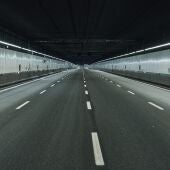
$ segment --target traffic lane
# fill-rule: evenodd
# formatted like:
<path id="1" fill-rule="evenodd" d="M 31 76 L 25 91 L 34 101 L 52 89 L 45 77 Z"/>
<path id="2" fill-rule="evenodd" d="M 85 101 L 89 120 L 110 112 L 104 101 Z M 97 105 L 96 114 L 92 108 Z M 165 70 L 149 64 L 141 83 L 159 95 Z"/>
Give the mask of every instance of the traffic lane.
<path id="1" fill-rule="evenodd" d="M 153 113 L 156 118 L 160 121 L 163 122 L 164 125 L 169 128 L 169 121 L 170 111 L 170 107 L 165 104 L 166 103 L 162 104 L 162 102 L 158 97 L 156 101 L 154 98 L 148 97 L 148 95 L 144 95 L 146 93 L 146 88 L 142 88 L 138 87 L 136 88 L 139 88 L 142 93 L 142 90 L 144 94 L 143 94 L 142 95 L 134 90 L 125 86 L 121 83 L 114 83 L 116 82 L 108 78 L 104 77 L 102 80 L 107 82 L 114 86 L 121 88 L 125 93 L 129 93 L 128 94 L 133 96 L 134 95 L 136 96 L 145 102 L 146 105 L 147 103 L 150 107 L 154 107 L 155 110 L 158 110 L 156 109 L 163 111 L 156 114 Z M 149 87 L 149 88 L 153 88 L 155 91 L 155 89 L 159 91 L 159 92 L 166 93 L 168 95 L 169 95 L 168 91 L 165 89 L 164 89 L 143 83 L 141 84 L 143 84 Z M 91 73 L 95 76 L 100 77 L 100 75 L 98 75 Z M 119 77 L 126 80 L 126 78 L 118 76 Z M 138 83 L 140 84 L 141 83 L 137 81 L 137 83 Z M 162 95 L 160 94 L 159 94 L 160 96 Z M 166 100 L 166 98 L 163 99 Z M 101 72 L 100 70 L 99 72 Z M 129 81 L 131 81 L 130 79 Z M 133 79 L 132 81 L 134 81 Z M 164 114 L 165 113 L 167 114 Z"/>
<path id="2" fill-rule="evenodd" d="M 13 110 L 16 109 L 17 109 L 24 105 L 25 103 L 30 102 L 35 98 L 38 97 L 38 99 L 41 98 L 44 93 L 41 92 L 46 90 L 46 93 L 51 87 L 51 85 L 56 85 L 52 87 L 58 86 L 57 87 L 61 84 L 62 87 L 62 82 L 61 79 L 57 79 L 55 84 L 53 81 L 53 80 L 56 75 L 54 75 L 54 77 L 50 76 L 52 78 L 52 82 L 50 84 L 50 81 L 46 81 L 46 83 L 42 84 L 43 80 L 36 82 L 36 84 L 33 83 L 26 85 L 27 87 L 24 86 L 18 87 L 19 89 L 15 89 L 8 91 L 0 96 L 1 98 L 0 103 L 1 101 L 0 110 L 0 126 L 2 126 L 12 119 L 17 116 L 18 112 L 14 112 L 17 114 L 14 114 Z M 20 89 L 20 88 L 24 88 L 24 90 L 21 89 L 22 92 L 19 93 Z M 41 87 L 45 85 L 45 89 Z M 72 76 L 72 75 L 73 74 L 69 75 Z M 33 91 L 30 90 L 34 89 L 33 90 Z M 17 92 L 17 93 L 15 92 L 16 90 Z M 10 114 L 5 114 L 8 113 Z M 61 77 L 63 77 L 62 75 Z"/>
<path id="3" fill-rule="evenodd" d="M 35 94 L 40 92 L 41 90 L 46 89 L 48 88 L 50 84 L 57 83 L 58 83 L 57 81 L 61 79 L 61 78 L 74 73 L 75 72 L 71 71 L 66 74 L 66 73 L 59 73 L 45 77 L 32 81 L 26 83 L 26 85 L 24 82 L 24 85 L 20 84 L 13 86 L 12 87 L 16 87 L 16 88 L 11 89 L 11 87 L 7 87 L 8 88 L 2 89 L 0 91 L 0 101 L 1 105 L 0 106 L 0 110 L 1 112 L 4 111 L 9 108 L 16 105 L 18 103 L 22 102 L 25 98 L 30 97 Z M 4 91 L 5 90 L 7 91 Z"/>
<path id="4" fill-rule="evenodd" d="M 2 94 L 8 92 L 12 90 L 19 89 L 17 88 L 21 87 L 35 83 L 39 82 L 38 83 L 40 82 L 38 81 L 44 80 L 49 81 L 47 80 L 51 81 L 62 78 L 63 77 L 64 77 L 73 73 L 77 70 L 74 69 L 73 71 L 73 69 L 71 70 L 59 72 L 51 75 L 40 77 L 42 78 L 37 78 L 33 80 L 24 82 L 22 83 L 17 83 L 13 85 L 1 88 L 0 89 L 0 94 Z"/>
<path id="5" fill-rule="evenodd" d="M 142 96 L 145 97 L 152 99 L 157 102 L 166 107 L 170 108 L 170 90 L 159 87 L 155 85 L 153 85 L 139 81 L 128 78 L 127 78 L 120 76 L 116 75 L 101 71 L 93 71 L 97 74 L 98 73 L 100 73 L 101 76 L 107 77 L 107 78 L 112 80 L 116 83 L 120 84 L 125 87 L 131 89 L 135 91 Z"/>
<path id="6" fill-rule="evenodd" d="M 120 84 L 125 87 L 131 89 L 135 91 L 142 96 L 145 97 L 152 99 L 157 102 L 166 107 L 170 108 L 170 90 L 166 89 L 156 86 L 135 80 L 116 75 L 101 71 L 93 70 L 89 70 L 96 75 L 100 75 L 106 77 L 116 83 Z"/>
<path id="7" fill-rule="evenodd" d="M 96 122 L 103 147 L 103 152 L 105 159 L 107 163 L 108 169 L 168 169 L 170 166 L 170 143 L 169 145 L 170 137 L 170 133 L 169 128 L 170 122 L 170 118 L 167 111 L 163 112 L 147 104 L 143 99 L 138 96 L 127 93 L 122 89 L 106 81 L 100 79 L 86 71 L 88 81 L 88 85 L 89 91 L 91 95 L 91 99 L 95 108 L 95 116 Z"/>
<path id="8" fill-rule="evenodd" d="M 92 150 L 91 131 L 91 123 L 90 116 L 87 111 L 83 84 L 80 83 L 82 76 L 80 73 L 76 73 L 58 85 L 51 88 L 48 92 L 43 94 L 43 97 L 35 95 L 29 104 L 19 110 L 15 110 L 15 108 L 5 114 L 8 115 L 15 114 L 14 118 L 10 120 L 0 127 L 0 169 L 81 169 L 96 169 Z"/>
<path id="9" fill-rule="evenodd" d="M 32 80 L 18 83 L 15 83 L 15 84 L 4 87 L 1 87 L 0 90 L 0 94 L 2 94 L 4 92 L 12 90 L 21 86 L 29 84 L 37 81 L 47 79 L 51 77 L 55 77 L 56 75 L 56 77 L 61 76 L 63 76 L 70 72 L 73 72 L 73 70 L 68 70 L 70 71 L 63 71 L 49 75 L 44 76 L 40 78 L 38 77 Z"/>

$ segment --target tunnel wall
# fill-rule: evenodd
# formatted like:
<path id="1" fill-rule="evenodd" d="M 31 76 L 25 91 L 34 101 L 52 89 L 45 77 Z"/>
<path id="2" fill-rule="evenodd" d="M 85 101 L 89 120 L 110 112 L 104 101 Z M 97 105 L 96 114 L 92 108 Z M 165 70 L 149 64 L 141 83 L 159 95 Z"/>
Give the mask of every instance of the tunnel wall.
<path id="1" fill-rule="evenodd" d="M 0 49 L 0 86 L 1 86 L 15 82 L 25 80 L 39 76 L 46 75 L 52 73 L 61 71 L 65 69 L 69 69 L 73 67 L 73 64 L 65 61 L 63 60 L 47 58 L 48 57 L 42 57 L 31 54 L 29 54 L 12 50 L 1 48 Z"/>
<path id="2" fill-rule="evenodd" d="M 116 59 L 109 60 L 107 61 L 99 62 L 90 66 L 91 68 L 105 71 L 124 76 L 142 80 L 159 84 L 163 85 L 170 86 L 170 50 L 163 50 L 165 51 L 161 51 L 144 54 L 129 57 Z"/>

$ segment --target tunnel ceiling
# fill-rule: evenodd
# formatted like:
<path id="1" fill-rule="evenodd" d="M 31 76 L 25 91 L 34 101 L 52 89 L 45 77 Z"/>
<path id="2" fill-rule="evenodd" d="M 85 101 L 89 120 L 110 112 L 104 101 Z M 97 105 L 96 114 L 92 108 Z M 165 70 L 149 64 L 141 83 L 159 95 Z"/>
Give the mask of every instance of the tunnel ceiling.
<path id="1" fill-rule="evenodd" d="M 0 0 L 0 26 L 15 33 L 16 34 L 25 38 L 32 44 L 40 47 L 46 49 L 47 53 L 52 55 L 57 56 L 75 63 L 90 63 L 113 56 L 147 47 L 150 45 L 158 44 L 166 42 L 170 40 L 170 15 L 169 4 L 163 1 L 147 0 L 140 1 L 134 0 L 36 0 L 13 0 L 15 1 L 7 0 Z"/>

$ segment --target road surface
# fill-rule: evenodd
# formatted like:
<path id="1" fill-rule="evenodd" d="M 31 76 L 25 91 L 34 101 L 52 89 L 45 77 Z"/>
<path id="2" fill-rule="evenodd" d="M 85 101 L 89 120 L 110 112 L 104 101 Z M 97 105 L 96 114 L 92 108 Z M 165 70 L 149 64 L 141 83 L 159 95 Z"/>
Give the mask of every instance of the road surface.
<path id="1" fill-rule="evenodd" d="M 0 89 L 0 169 L 3 170 L 54 170 L 108 170 L 128 170 L 166 170 L 170 169 L 170 91 L 168 90 L 122 77 L 99 71 L 79 69 L 60 73 L 28 82 Z"/>

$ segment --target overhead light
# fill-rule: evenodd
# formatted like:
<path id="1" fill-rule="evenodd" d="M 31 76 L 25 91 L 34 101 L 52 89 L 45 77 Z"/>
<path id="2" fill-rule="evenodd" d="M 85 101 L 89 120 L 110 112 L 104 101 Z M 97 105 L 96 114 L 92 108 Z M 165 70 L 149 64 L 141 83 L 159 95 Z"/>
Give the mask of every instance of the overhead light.
<path id="1" fill-rule="evenodd" d="M 0 45 L 1 44 L 14 47 L 17 48 L 21 48 L 21 47 L 13 44 L 2 41 L 0 41 Z"/>
<path id="2" fill-rule="evenodd" d="M 23 50 L 27 51 L 32 52 L 32 50 L 24 48 L 20 48 Z"/>
<path id="3" fill-rule="evenodd" d="M 164 44 L 152 47 L 146 48 L 145 51 L 146 51 L 159 48 L 167 46 L 170 46 L 170 43 L 165 43 L 167 44 Z"/>
<path id="4" fill-rule="evenodd" d="M 135 52 L 137 53 L 144 52 L 146 50 L 139 50 L 137 51 Z"/>
<path id="5" fill-rule="evenodd" d="M 155 46 L 140 50 L 129 53 L 128 53 L 114 57 L 107 59 L 99 61 L 93 64 L 95 64 L 100 63 L 104 61 L 108 61 L 109 60 L 123 57 L 128 56 L 134 54 L 136 54 L 142 52 L 151 50 L 156 49 L 163 47 L 165 47 L 170 46 L 170 43 L 167 43 L 163 44 Z"/>
<path id="6" fill-rule="evenodd" d="M 26 48 L 16 45 L 6 42 L 2 41 L 0 41 L 0 44 L 6 45 L 7 47 L 10 46 L 15 48 L 22 49 L 22 50 L 37 54 L 39 54 L 53 59 L 58 60 L 65 62 L 67 62 L 65 60 L 55 57 L 42 53 L 32 50 Z"/>

